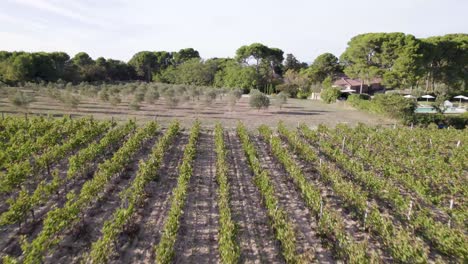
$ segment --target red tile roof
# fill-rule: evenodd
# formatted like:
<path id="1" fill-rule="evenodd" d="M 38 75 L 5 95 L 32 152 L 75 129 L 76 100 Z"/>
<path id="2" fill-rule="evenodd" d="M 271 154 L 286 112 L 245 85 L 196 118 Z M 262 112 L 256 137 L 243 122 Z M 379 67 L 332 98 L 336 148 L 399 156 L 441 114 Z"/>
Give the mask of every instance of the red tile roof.
<path id="1" fill-rule="evenodd" d="M 361 84 L 361 80 L 359 79 L 352 79 L 348 77 L 344 76 L 334 82 L 333 85 L 338 86 L 360 86 Z M 381 78 L 375 78 L 370 81 L 370 84 L 380 84 L 382 80 Z M 364 82 L 363 85 L 366 85 L 366 82 Z"/>

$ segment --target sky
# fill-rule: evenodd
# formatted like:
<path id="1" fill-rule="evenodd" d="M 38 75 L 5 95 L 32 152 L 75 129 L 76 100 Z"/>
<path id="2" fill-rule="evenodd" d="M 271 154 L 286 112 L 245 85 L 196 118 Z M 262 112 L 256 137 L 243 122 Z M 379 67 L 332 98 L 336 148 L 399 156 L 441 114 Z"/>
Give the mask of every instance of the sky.
<path id="1" fill-rule="evenodd" d="M 81 51 L 87 52 L 92 58 L 103 57 L 128 61 L 137 51 L 175 51 L 185 48 L 191 47 L 199 51 L 202 58 L 221 57 L 235 57 L 235 52 L 240 46 L 258 42 L 281 49 L 286 53 L 293 53 L 299 60 L 311 63 L 320 54 L 330 52 L 338 56 L 346 49 L 347 43 L 352 37 L 358 34 L 371 32 L 403 32 L 420 38 L 451 33 L 468 33 L 468 0 L 268 0 L 182 0 L 0 0 L 0 50 L 15 51 L 65 51 L 71 56 Z"/>

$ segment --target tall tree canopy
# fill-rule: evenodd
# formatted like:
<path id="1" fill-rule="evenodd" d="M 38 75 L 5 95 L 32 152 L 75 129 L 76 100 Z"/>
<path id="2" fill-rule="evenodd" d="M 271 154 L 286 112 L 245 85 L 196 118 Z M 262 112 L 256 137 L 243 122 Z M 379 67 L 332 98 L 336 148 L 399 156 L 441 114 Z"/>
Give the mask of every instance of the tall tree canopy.
<path id="1" fill-rule="evenodd" d="M 250 89 L 254 88 L 264 91 L 270 91 L 283 89 L 294 90 L 305 96 L 311 85 L 335 78 L 344 72 L 350 77 L 361 79 L 363 83 L 368 83 L 375 77 L 381 78 L 387 87 L 400 88 L 425 87 L 427 91 L 445 90 L 453 93 L 468 90 L 468 34 L 451 34 L 421 39 L 402 33 L 369 33 L 355 36 L 348 42 L 348 46 L 339 59 L 330 53 L 320 54 L 309 67 L 291 54 L 287 54 L 284 60 L 283 50 L 256 43 L 242 46 L 237 49 L 234 58 L 215 58 L 202 60 L 198 51 L 192 48 L 187 48 L 176 51 L 139 51 L 127 62 L 100 57 L 95 60 L 85 52 L 81 52 L 72 57 L 63 52 L 14 52 L 0 51 L 0 82 L 14 85 L 24 82 L 54 82 L 61 80 L 67 82 L 126 81 L 135 80 L 164 82 Z"/>
<path id="2" fill-rule="evenodd" d="M 154 52 L 146 51 L 142 51 L 137 53 L 132 57 L 128 63 L 129 64 L 134 67 L 138 77 L 142 80 L 149 81 L 151 81 L 153 73 L 154 70 L 158 68 L 157 66 L 158 59 Z"/>
<path id="3" fill-rule="evenodd" d="M 359 78 L 367 83 L 374 78 L 379 77 L 383 78 L 384 83 L 394 87 L 408 87 L 416 85 L 418 78 L 418 60 L 421 56 L 419 53 L 419 42 L 414 36 L 401 33 L 369 33 L 355 36 L 350 41 L 346 50 L 341 56 L 341 61 L 345 66 L 344 72 L 349 76 L 355 78 Z"/>
<path id="4" fill-rule="evenodd" d="M 301 63 L 294 55 L 289 53 L 290 54 L 286 54 L 286 57 L 283 64 L 284 66 L 284 68 L 283 72 L 287 72 L 289 70 L 299 71 L 302 69 L 307 68 L 307 63 Z"/>
<path id="5" fill-rule="evenodd" d="M 426 39 L 422 39 L 422 70 L 424 74 L 425 85 L 426 89 L 432 88 L 433 90 L 436 83 L 441 83 L 454 88 L 468 90 L 468 34 L 449 34 L 444 36 L 431 37 Z"/>
<path id="6" fill-rule="evenodd" d="M 177 65 L 181 64 L 189 60 L 194 59 L 200 59 L 200 57 L 199 52 L 195 50 L 192 48 L 185 48 L 187 49 L 182 49 L 177 52 L 174 52 L 173 57 L 174 63 Z"/>
<path id="7" fill-rule="evenodd" d="M 342 73 L 343 71 L 342 67 L 339 62 L 338 58 L 334 55 L 330 53 L 325 53 L 320 55 L 319 55 L 309 67 L 306 72 L 313 82 L 321 83 L 328 77 L 333 78 Z"/>
<path id="8" fill-rule="evenodd" d="M 241 46 L 236 52 L 236 60 L 245 65 L 250 65 L 251 60 L 255 61 L 254 65 L 257 76 L 257 86 L 261 91 L 265 91 L 265 89 L 279 79 L 278 77 L 281 75 L 281 64 L 284 58 L 283 55 L 284 52 L 281 49 L 268 47 L 260 43 L 254 43 L 250 45 Z"/>

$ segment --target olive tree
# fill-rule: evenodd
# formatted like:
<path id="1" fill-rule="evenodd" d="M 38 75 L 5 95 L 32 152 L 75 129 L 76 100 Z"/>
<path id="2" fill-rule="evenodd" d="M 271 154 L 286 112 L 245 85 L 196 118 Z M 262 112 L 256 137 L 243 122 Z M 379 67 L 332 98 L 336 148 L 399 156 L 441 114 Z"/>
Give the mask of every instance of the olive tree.
<path id="1" fill-rule="evenodd" d="M 265 109 L 269 107 L 270 103 L 269 97 L 254 88 L 253 90 L 251 90 L 249 101 L 249 105 L 253 108 L 255 108 L 258 110 L 265 108 Z"/>

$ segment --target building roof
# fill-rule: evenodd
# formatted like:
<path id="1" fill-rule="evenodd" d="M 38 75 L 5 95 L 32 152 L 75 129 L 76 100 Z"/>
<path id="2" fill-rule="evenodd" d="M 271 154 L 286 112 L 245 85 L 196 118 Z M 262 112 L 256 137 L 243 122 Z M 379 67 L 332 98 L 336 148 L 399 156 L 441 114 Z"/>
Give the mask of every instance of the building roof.
<path id="1" fill-rule="evenodd" d="M 353 79 L 347 77 L 341 77 L 340 79 L 336 80 L 333 84 L 337 86 L 360 86 L 362 81 Z"/>
<path id="2" fill-rule="evenodd" d="M 336 86 L 352 86 L 350 87 L 356 86 L 360 86 L 361 84 L 361 80 L 359 79 L 352 79 L 346 76 L 344 76 L 334 81 L 333 85 Z M 370 81 L 370 84 L 380 84 L 382 80 L 381 78 L 375 78 Z M 363 85 L 366 85 L 366 82 L 363 82 Z"/>

